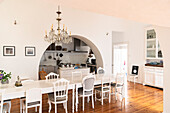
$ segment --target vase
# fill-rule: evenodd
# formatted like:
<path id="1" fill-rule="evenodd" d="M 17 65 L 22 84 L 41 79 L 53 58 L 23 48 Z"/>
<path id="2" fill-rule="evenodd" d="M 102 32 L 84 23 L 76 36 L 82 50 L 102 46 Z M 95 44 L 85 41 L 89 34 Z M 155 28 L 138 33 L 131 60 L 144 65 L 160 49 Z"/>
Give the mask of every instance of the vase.
<path id="1" fill-rule="evenodd" d="M 1 84 L 9 84 L 9 80 L 3 81 L 1 79 Z"/>

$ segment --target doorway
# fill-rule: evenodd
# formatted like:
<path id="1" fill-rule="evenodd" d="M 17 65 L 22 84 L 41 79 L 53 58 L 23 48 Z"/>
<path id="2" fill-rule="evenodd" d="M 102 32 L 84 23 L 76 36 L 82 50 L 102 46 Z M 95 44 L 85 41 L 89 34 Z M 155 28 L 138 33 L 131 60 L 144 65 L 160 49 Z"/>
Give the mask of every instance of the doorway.
<path id="1" fill-rule="evenodd" d="M 117 44 L 113 45 L 113 60 L 112 65 L 113 63 L 112 72 L 115 76 L 117 73 L 125 73 L 127 74 L 128 59 L 128 44 L 126 43 L 122 44 Z"/>

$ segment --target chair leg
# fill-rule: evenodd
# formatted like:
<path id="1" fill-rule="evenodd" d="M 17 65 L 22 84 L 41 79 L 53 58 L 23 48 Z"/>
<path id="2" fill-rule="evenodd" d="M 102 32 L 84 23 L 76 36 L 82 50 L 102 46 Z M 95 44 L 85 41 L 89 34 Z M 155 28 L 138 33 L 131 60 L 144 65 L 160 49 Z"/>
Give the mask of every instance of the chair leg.
<path id="1" fill-rule="evenodd" d="M 9 103 L 8 113 L 10 113 L 11 107 L 11 100 Z"/>
<path id="2" fill-rule="evenodd" d="M 39 113 L 41 113 L 41 104 L 39 107 Z M 37 107 L 36 106 L 36 108 L 37 108 Z"/>
<path id="3" fill-rule="evenodd" d="M 88 104 L 90 100 L 89 96 L 88 95 L 87 100 Z"/>
<path id="4" fill-rule="evenodd" d="M 55 102 L 55 113 L 57 113 L 57 104 Z"/>
<path id="5" fill-rule="evenodd" d="M 35 107 L 35 112 L 37 112 L 37 107 Z"/>
<path id="6" fill-rule="evenodd" d="M 95 91 L 95 102 L 96 100 L 96 89 Z"/>
<path id="7" fill-rule="evenodd" d="M 83 97 L 83 112 L 84 110 L 84 95 Z"/>
<path id="8" fill-rule="evenodd" d="M 26 110 L 25 109 L 26 113 L 28 113 L 28 108 L 25 108 Z"/>
<path id="9" fill-rule="evenodd" d="M 49 105 L 49 111 L 48 112 L 50 113 L 51 109 L 51 103 L 52 102 L 48 101 Z"/>
<path id="10" fill-rule="evenodd" d="M 115 96 L 117 102 L 117 90 L 115 86 Z"/>
<path id="11" fill-rule="evenodd" d="M 110 96 L 111 98 L 111 93 L 109 91 L 109 104 L 111 100 Z"/>
<path id="12" fill-rule="evenodd" d="M 103 106 L 103 93 L 101 92 L 102 99 L 101 97 L 102 100 L 102 103 L 101 103 Z"/>
<path id="13" fill-rule="evenodd" d="M 64 108 L 66 113 L 68 112 L 67 109 L 67 102 L 65 103 L 63 103 Z"/>
<path id="14" fill-rule="evenodd" d="M 94 110 L 94 104 L 93 93 L 92 95 L 92 106 Z"/>
<path id="15" fill-rule="evenodd" d="M 22 105 L 23 107 L 22 103 L 22 99 L 20 99 L 20 113 L 22 113 L 22 108 L 23 110 Z"/>

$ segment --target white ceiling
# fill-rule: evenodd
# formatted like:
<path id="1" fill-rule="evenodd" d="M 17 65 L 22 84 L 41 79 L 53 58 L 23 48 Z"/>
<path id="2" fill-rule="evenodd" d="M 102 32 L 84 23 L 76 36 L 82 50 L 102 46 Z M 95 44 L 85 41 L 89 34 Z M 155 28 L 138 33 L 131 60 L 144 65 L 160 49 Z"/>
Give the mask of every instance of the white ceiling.
<path id="1" fill-rule="evenodd" d="M 56 4 L 56 3 L 64 6 L 69 7 L 76 9 L 88 11 L 101 14 L 117 17 L 140 22 L 144 23 L 170 27 L 170 0 L 43 0 L 43 1 Z M 6 0 L 0 0 L 0 4 L 1 3 Z"/>
<path id="2" fill-rule="evenodd" d="M 63 5 L 77 9 L 93 12 L 111 16 L 132 20 L 145 23 L 157 25 L 161 26 L 165 26 L 170 27 L 170 0 L 47 0 L 51 2 L 56 2 L 56 1 L 60 2 L 61 5 Z"/>

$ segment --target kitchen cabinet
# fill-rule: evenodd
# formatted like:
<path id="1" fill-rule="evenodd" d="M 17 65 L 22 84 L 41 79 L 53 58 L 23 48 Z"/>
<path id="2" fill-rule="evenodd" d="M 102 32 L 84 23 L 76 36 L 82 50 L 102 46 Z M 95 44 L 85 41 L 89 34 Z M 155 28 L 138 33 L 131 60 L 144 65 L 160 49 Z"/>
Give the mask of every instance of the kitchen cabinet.
<path id="1" fill-rule="evenodd" d="M 144 81 L 143 85 L 148 85 L 157 87 L 162 88 L 163 88 L 163 68 L 159 67 L 155 67 L 145 66 L 144 69 L 144 73 L 145 77 L 144 75 Z"/>
<path id="2" fill-rule="evenodd" d="M 72 72 L 77 71 L 81 71 L 83 76 L 88 75 L 90 72 L 90 68 L 81 68 L 77 69 L 71 68 L 60 68 L 59 71 L 60 78 L 66 78 L 72 76 Z"/>
<path id="3" fill-rule="evenodd" d="M 159 42 L 157 37 L 155 29 L 153 27 L 150 27 L 146 28 L 146 36 L 145 34 L 146 38 L 146 45 L 145 43 L 146 47 L 146 59 L 162 59 L 162 52 L 160 48 Z"/>

